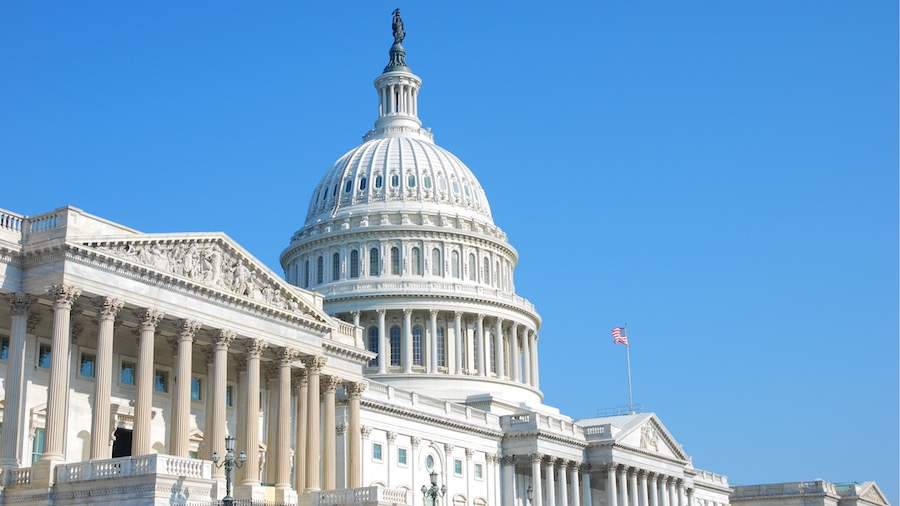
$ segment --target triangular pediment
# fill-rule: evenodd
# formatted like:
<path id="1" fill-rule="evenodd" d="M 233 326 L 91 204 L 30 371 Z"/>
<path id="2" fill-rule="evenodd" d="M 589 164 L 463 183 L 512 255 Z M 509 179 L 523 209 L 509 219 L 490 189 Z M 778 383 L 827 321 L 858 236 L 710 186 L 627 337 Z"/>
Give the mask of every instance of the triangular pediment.
<path id="1" fill-rule="evenodd" d="M 96 238 L 83 237 L 69 240 L 69 244 L 88 249 L 175 277 L 180 278 L 189 283 L 206 287 L 252 304 L 262 305 L 309 319 L 316 323 L 331 326 L 331 320 L 322 309 L 313 303 L 314 297 L 282 279 L 225 234 L 214 233 L 210 234 L 151 234 Z"/>
<path id="2" fill-rule="evenodd" d="M 889 503 L 880 489 L 874 481 L 870 481 L 862 484 L 859 493 L 859 498 L 869 503 L 884 506 L 889 506 Z"/>
<path id="3" fill-rule="evenodd" d="M 664 457 L 681 460 L 688 460 L 688 456 L 684 452 L 681 446 L 675 440 L 654 414 L 648 414 L 641 418 L 635 419 L 631 426 L 626 426 L 616 437 L 617 444 L 622 444 Z"/>

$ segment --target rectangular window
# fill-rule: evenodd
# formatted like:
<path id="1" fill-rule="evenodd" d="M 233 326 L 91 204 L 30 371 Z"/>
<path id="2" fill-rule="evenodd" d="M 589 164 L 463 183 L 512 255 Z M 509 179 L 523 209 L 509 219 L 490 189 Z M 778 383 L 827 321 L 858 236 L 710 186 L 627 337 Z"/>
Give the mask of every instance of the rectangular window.
<path id="1" fill-rule="evenodd" d="M 135 384 L 136 364 L 133 362 L 123 360 L 121 364 L 120 377 L 120 383 L 122 384 L 134 386 Z"/>
<path id="2" fill-rule="evenodd" d="M 0 360 L 8 360 L 9 352 L 9 336 L 0 336 Z"/>
<path id="3" fill-rule="evenodd" d="M 191 401 L 198 401 L 202 400 L 202 382 L 201 378 L 195 377 L 191 377 Z"/>
<path id="4" fill-rule="evenodd" d="M 403 466 L 407 465 L 407 450 L 403 448 L 399 448 L 398 451 L 398 464 Z"/>
<path id="5" fill-rule="evenodd" d="M 483 479 L 483 465 L 479 463 L 475 463 L 475 478 L 479 480 Z"/>
<path id="6" fill-rule="evenodd" d="M 43 368 L 49 369 L 51 365 L 51 346 L 48 344 L 43 344 L 43 343 L 39 345 L 38 362 L 38 367 Z"/>
<path id="7" fill-rule="evenodd" d="M 44 451 L 45 437 L 45 429 L 36 429 L 33 440 L 32 449 L 32 465 L 38 461 L 39 461 Z"/>
<path id="8" fill-rule="evenodd" d="M 457 476 L 462 476 L 463 472 L 462 464 L 462 460 L 456 459 L 454 461 L 454 475 Z"/>
<path id="9" fill-rule="evenodd" d="M 234 407 L 233 387 L 232 385 L 228 385 L 227 384 L 225 393 L 226 401 L 226 406 L 229 407 Z"/>
<path id="10" fill-rule="evenodd" d="M 168 382 L 168 372 L 166 371 L 157 369 L 155 372 L 154 385 L 154 392 L 169 393 Z"/>
<path id="11" fill-rule="evenodd" d="M 373 443 L 373 450 L 372 454 L 373 456 L 373 460 L 378 461 L 382 461 L 382 445 L 378 443 Z"/>
<path id="12" fill-rule="evenodd" d="M 95 355 L 87 353 L 82 353 L 80 360 L 79 372 L 79 376 L 85 378 L 95 378 L 95 365 L 96 359 Z"/>

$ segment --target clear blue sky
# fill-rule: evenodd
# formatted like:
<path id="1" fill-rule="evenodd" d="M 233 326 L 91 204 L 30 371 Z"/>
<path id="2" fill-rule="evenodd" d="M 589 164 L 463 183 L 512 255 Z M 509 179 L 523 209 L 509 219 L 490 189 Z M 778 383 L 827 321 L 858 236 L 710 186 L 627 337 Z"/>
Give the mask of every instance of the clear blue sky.
<path id="1" fill-rule="evenodd" d="M 419 104 L 425 126 L 433 127 L 437 142 L 467 163 L 485 187 L 496 221 L 520 253 L 516 291 L 535 303 L 544 320 L 540 341 L 543 389 L 548 403 L 577 418 L 627 402 L 624 347 L 613 345 L 608 329 L 627 322 L 630 331 L 635 401 L 657 414 L 700 468 L 727 475 L 738 484 L 824 479 L 831 481 L 876 480 L 894 505 L 900 506 L 898 489 L 898 3 L 890 1 L 688 1 L 681 2 L 437 3 L 331 2 L 313 6 L 296 2 L 2 2 L 0 10 L 0 207 L 31 215 L 70 205 L 146 232 L 224 231 L 279 273 L 278 255 L 302 223 L 313 188 L 335 159 L 359 143 L 377 115 L 373 82 L 388 60 L 391 10 L 401 7 L 407 31 L 407 62 L 424 81 Z"/>

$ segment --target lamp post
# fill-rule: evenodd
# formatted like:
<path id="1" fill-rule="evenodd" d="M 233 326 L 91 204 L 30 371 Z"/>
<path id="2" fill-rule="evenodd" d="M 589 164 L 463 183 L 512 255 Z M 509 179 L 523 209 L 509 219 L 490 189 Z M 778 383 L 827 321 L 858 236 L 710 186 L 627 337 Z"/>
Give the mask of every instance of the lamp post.
<path id="1" fill-rule="evenodd" d="M 247 460 L 247 455 L 243 450 L 236 459 L 234 451 L 235 449 L 235 438 L 231 435 L 225 436 L 225 443 L 226 453 L 221 464 L 218 463 L 220 458 L 217 452 L 214 452 L 211 459 L 214 465 L 218 468 L 224 467 L 226 482 L 226 495 L 222 501 L 224 506 L 231 506 L 235 499 L 231 496 L 232 486 L 232 473 L 235 468 L 240 469 Z"/>
<path id="2" fill-rule="evenodd" d="M 437 485 L 437 473 L 432 470 L 430 474 L 431 488 L 423 485 L 421 489 L 423 496 L 423 501 L 427 505 L 427 500 L 430 496 L 432 501 L 432 506 L 437 506 L 437 497 L 443 497 L 446 493 L 447 489 L 446 485 L 439 487 Z"/>

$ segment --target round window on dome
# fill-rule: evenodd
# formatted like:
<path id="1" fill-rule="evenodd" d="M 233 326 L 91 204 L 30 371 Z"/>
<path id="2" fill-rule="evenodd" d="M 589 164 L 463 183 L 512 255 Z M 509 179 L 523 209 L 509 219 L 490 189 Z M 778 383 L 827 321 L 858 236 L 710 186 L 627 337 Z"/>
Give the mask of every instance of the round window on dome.
<path id="1" fill-rule="evenodd" d="M 423 179 L 423 184 L 426 189 L 430 189 L 432 185 L 432 182 L 430 177 L 426 176 Z"/>
<path id="2" fill-rule="evenodd" d="M 416 185 L 416 177 L 413 175 L 409 175 L 408 178 L 408 187 L 415 187 Z"/>

